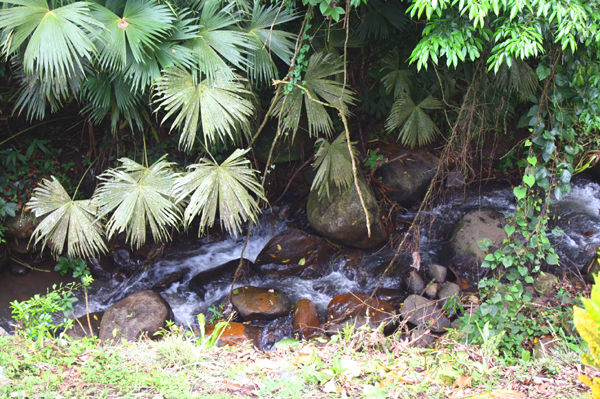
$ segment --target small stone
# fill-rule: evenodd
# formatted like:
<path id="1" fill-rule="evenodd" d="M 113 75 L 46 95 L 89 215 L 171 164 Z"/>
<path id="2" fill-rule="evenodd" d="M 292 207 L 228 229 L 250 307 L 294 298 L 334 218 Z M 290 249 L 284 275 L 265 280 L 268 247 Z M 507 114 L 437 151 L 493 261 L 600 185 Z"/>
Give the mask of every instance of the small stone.
<path id="1" fill-rule="evenodd" d="M 441 288 L 441 286 L 437 283 L 433 283 L 428 286 L 425 291 L 425 295 L 431 299 L 435 299 L 436 295 L 437 297 L 438 292 Z"/>
<path id="2" fill-rule="evenodd" d="M 440 299 L 439 303 L 441 308 L 444 309 L 449 298 L 453 296 L 459 296 L 461 292 L 460 286 L 454 283 L 446 282 L 438 293 Z"/>
<path id="3" fill-rule="evenodd" d="M 557 277 L 552 274 L 543 272 L 538 275 L 534 281 L 533 285 L 537 292 L 542 296 L 551 293 L 553 290 L 555 285 L 558 281 Z"/>
<path id="4" fill-rule="evenodd" d="M 379 300 L 363 293 L 351 293 L 347 294 L 342 294 L 335 297 L 331 300 L 328 306 L 327 321 L 335 321 L 340 322 L 351 317 L 369 317 L 371 322 L 377 325 L 385 321 L 389 321 L 395 313 L 396 309 L 390 304 L 383 300 Z"/>
<path id="5" fill-rule="evenodd" d="M 233 346 L 238 345 L 243 345 L 247 342 L 257 347 L 260 339 L 261 331 L 258 327 L 235 322 L 231 322 L 221 330 L 219 340 L 217 344 L 219 346 L 223 346 L 228 345 Z M 213 333 L 215 325 L 206 325 L 206 337 Z M 194 330 L 195 336 L 200 336 L 199 330 Z"/>
<path id="6" fill-rule="evenodd" d="M 287 297 L 279 290 L 259 287 L 247 286 L 237 288 L 233 290 L 232 303 L 238 311 L 241 317 L 245 320 L 272 320 L 288 314 L 291 309 L 291 304 Z"/>
<path id="7" fill-rule="evenodd" d="M 409 292 L 420 295 L 424 291 L 425 287 L 425 283 L 422 277 L 418 274 L 417 270 L 412 269 L 409 274 L 406 281 L 407 287 Z"/>
<path id="8" fill-rule="evenodd" d="M 306 339 L 313 335 L 317 330 L 320 324 L 316 306 L 313 302 L 308 299 L 303 299 L 294 304 L 294 311 L 293 330 L 300 335 L 301 338 Z"/>
<path id="9" fill-rule="evenodd" d="M 4 328 L 0 327 L 0 337 L 8 337 L 10 336 L 6 331 Z"/>
<path id="10" fill-rule="evenodd" d="M 411 332 L 411 339 L 412 347 L 421 348 L 429 348 L 431 344 L 436 340 L 436 336 L 432 335 L 428 329 L 420 327 L 416 329 Z"/>
<path id="11" fill-rule="evenodd" d="M 84 338 L 82 337 L 93 335 L 97 337 L 99 335 L 101 320 L 104 312 L 94 312 L 89 315 L 89 324 L 88 322 L 87 313 L 74 320 L 72 328 L 65 330 L 64 334 L 69 336 L 72 338 Z M 90 329 L 89 325 L 90 323 L 92 329 L 90 334 Z"/>
<path id="12" fill-rule="evenodd" d="M 550 355 L 552 351 L 556 349 L 561 343 L 561 339 L 554 337 L 548 337 L 546 338 L 542 338 L 538 340 L 534 347 L 533 352 L 533 357 L 536 359 L 541 359 L 546 357 Z"/>
<path id="13" fill-rule="evenodd" d="M 429 268 L 429 274 L 430 278 L 435 280 L 439 283 L 442 284 L 446 281 L 447 273 L 447 268 L 443 266 L 439 265 L 431 265 Z"/>
<path id="14" fill-rule="evenodd" d="M 432 301 L 423 297 L 416 295 L 410 295 L 405 301 L 399 313 L 404 317 L 404 319 L 417 326 L 428 324 L 433 332 L 443 332 L 450 327 L 450 321 L 447 317 L 443 315 L 442 311 L 438 305 Z"/>

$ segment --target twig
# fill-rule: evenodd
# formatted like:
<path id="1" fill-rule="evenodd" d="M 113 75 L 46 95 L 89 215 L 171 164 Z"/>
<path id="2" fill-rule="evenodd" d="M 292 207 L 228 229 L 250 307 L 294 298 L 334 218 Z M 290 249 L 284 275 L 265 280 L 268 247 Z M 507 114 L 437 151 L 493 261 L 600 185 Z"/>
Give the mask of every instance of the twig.
<path id="1" fill-rule="evenodd" d="M 15 262 L 32 270 L 43 272 L 50 272 L 49 270 L 45 270 L 36 268 L 29 265 L 23 262 L 16 258 L 11 256 L 10 259 Z"/>

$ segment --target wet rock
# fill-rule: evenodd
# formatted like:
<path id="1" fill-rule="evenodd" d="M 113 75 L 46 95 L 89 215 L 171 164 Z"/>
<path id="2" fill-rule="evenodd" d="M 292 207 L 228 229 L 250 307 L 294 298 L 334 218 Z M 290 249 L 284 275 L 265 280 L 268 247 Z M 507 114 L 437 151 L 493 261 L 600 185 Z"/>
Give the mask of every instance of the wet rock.
<path id="1" fill-rule="evenodd" d="M 222 286 L 224 283 L 230 283 L 234 280 L 235 273 L 240 263 L 240 259 L 236 259 L 217 266 L 209 268 L 195 275 L 189 282 L 189 289 L 196 294 L 204 301 L 206 293 Z M 252 277 L 256 275 L 256 268 L 253 262 L 252 262 L 244 258 L 241 271 L 237 281 L 243 283 Z"/>
<path id="2" fill-rule="evenodd" d="M 316 333 L 320 323 L 316 306 L 313 302 L 308 299 L 301 299 L 293 306 L 293 331 L 299 334 L 300 338 L 307 339 L 309 338 Z"/>
<path id="3" fill-rule="evenodd" d="M 411 151 L 413 152 L 406 151 L 396 152 L 390 155 L 391 162 L 385 164 L 377 170 L 377 175 L 382 177 L 381 182 L 392 190 L 386 193 L 386 196 L 404 207 L 409 208 L 418 203 L 424 198 L 431 180 L 434 178 L 440 161 L 435 155 L 423 150 Z"/>
<path id="4" fill-rule="evenodd" d="M 335 297 L 331 300 L 328 306 L 327 317 L 328 322 L 333 321 L 340 322 L 351 317 L 369 317 L 370 321 L 378 326 L 381 322 L 389 321 L 395 313 L 396 309 L 387 301 L 378 299 L 362 293 L 350 293 L 348 294 L 342 294 Z"/>
<path id="5" fill-rule="evenodd" d="M 311 191 L 307 204 L 307 214 L 310 225 L 321 235 L 337 243 L 363 249 L 376 247 L 386 242 L 387 238 L 386 232 L 380 218 L 378 205 L 374 195 L 361 174 L 359 174 L 359 184 L 369 216 L 371 227 L 371 238 L 367 235 L 366 217 L 354 184 L 346 189 L 330 188 L 330 196 L 325 195 L 320 199 L 316 190 Z"/>
<path id="6" fill-rule="evenodd" d="M 35 229 L 39 223 L 39 219 L 36 219 L 33 214 L 27 211 L 23 211 L 16 215 L 17 216 L 7 218 L 4 223 L 7 229 L 7 234 L 15 238 L 29 240 Z"/>
<path id="7" fill-rule="evenodd" d="M 29 239 L 9 238 L 7 242 L 10 248 L 11 252 L 15 252 L 21 254 L 27 254 L 33 251 L 33 241 L 30 246 L 30 244 Z"/>
<path id="8" fill-rule="evenodd" d="M 441 288 L 441 285 L 437 283 L 431 283 L 433 284 L 429 284 L 425 290 L 425 295 L 431 299 L 435 299 L 439 292 Z"/>
<path id="9" fill-rule="evenodd" d="M 407 295 L 405 291 L 395 289 L 381 288 L 376 292 L 378 299 L 386 301 L 396 309 L 399 309 Z"/>
<path id="10" fill-rule="evenodd" d="M 30 272 L 32 270 L 31 269 L 23 265 L 12 260 L 9 260 L 9 266 L 10 272 L 14 275 L 24 275 Z"/>
<path id="11" fill-rule="evenodd" d="M 171 273 L 163 277 L 152 286 L 151 289 L 160 292 L 168 289 L 175 283 L 182 283 L 190 270 L 187 267 L 179 271 Z"/>
<path id="12" fill-rule="evenodd" d="M 450 241 L 445 247 L 441 258 L 446 260 L 447 264 L 453 266 L 464 274 L 477 269 L 483 260 L 486 254 L 477 246 L 477 242 L 485 238 L 492 240 L 494 248 L 500 246 L 503 241 L 507 236 L 504 227 L 504 216 L 498 212 L 490 209 L 480 209 L 467 213 L 463 217 L 457 225 L 453 233 Z M 493 252 L 493 247 L 489 252 Z"/>
<path id="13" fill-rule="evenodd" d="M 446 328 L 450 328 L 450 321 L 447 317 L 443 315 L 442 311 L 436 303 L 423 297 L 416 295 L 410 295 L 405 301 L 399 312 L 404 318 L 404 319 L 417 326 L 420 326 L 427 323 L 433 332 L 444 332 Z"/>
<path id="14" fill-rule="evenodd" d="M 308 132 L 300 128 L 294 135 L 290 134 L 282 136 L 278 139 L 277 144 L 274 148 L 271 157 L 271 164 L 284 163 L 303 159 L 313 153 L 313 148 L 315 139 L 309 136 Z M 267 128 L 259 137 L 253 148 L 253 152 L 256 159 L 263 163 L 267 162 L 277 129 L 274 125 L 271 129 Z"/>
<path id="15" fill-rule="evenodd" d="M 549 294 L 553 291 L 554 287 L 558 281 L 557 277 L 552 274 L 542 272 L 534 279 L 533 285 L 536 291 L 542 296 Z"/>
<path id="16" fill-rule="evenodd" d="M 280 318 L 272 321 L 263 328 L 260 338 L 259 350 L 271 350 L 276 343 L 283 339 L 294 338 L 293 323 L 292 317 L 286 317 Z"/>
<path id="17" fill-rule="evenodd" d="M 3 329 L 5 328 L 0 327 L 0 337 L 8 337 L 10 336 L 7 331 Z"/>
<path id="18" fill-rule="evenodd" d="M 441 284 L 442 284 L 446 281 L 447 273 L 447 268 L 443 266 L 434 264 L 429 267 L 428 274 L 430 278 Z"/>
<path id="19" fill-rule="evenodd" d="M 312 278 L 319 277 L 328 273 L 330 269 L 331 262 L 336 252 L 335 248 L 328 244 L 324 238 L 311 235 L 302 231 L 294 229 L 290 229 L 276 235 L 265 246 L 256 259 L 256 264 L 262 272 L 268 275 L 272 278 L 279 278 L 289 276 L 301 276 L 307 278 Z"/>
<path id="20" fill-rule="evenodd" d="M 373 274 L 372 270 L 368 270 L 365 263 L 369 261 L 364 258 L 364 252 L 356 249 L 349 249 L 343 251 L 340 255 L 335 258 L 333 267 L 335 271 L 338 271 L 350 280 L 357 282 L 361 286 L 366 285 L 369 277 Z"/>
<path id="21" fill-rule="evenodd" d="M 243 346 L 249 342 L 252 345 L 257 347 L 260 341 L 261 329 L 257 327 L 235 322 L 231 322 L 219 332 L 220 336 L 217 346 L 221 346 L 230 345 L 230 346 L 237 345 Z M 215 325 L 206 325 L 206 335 L 209 336 L 214 332 Z M 194 330 L 196 336 L 200 335 L 198 331 Z"/>
<path id="22" fill-rule="evenodd" d="M 120 268 L 126 268 L 130 266 L 131 262 L 131 253 L 128 249 L 122 248 L 117 248 L 112 251 L 112 255 L 113 261 L 116 266 Z"/>
<path id="23" fill-rule="evenodd" d="M 279 317 L 287 315 L 291 309 L 291 304 L 287 297 L 279 290 L 259 287 L 247 286 L 233 289 L 232 302 L 242 318 L 245 320 L 272 320 Z"/>
<path id="24" fill-rule="evenodd" d="M 140 336 L 145 335 L 152 339 L 157 338 L 156 333 L 166 327 L 166 322 L 173 319 L 173 314 L 170 305 L 157 293 L 151 290 L 143 290 L 135 293 L 119 301 L 107 309 L 101 320 L 99 335 L 100 340 L 114 340 L 118 342 L 123 338 L 129 341 L 137 340 Z"/>
<path id="25" fill-rule="evenodd" d="M 101 254 L 98 258 L 94 258 L 87 261 L 87 264 L 93 277 L 96 279 L 105 280 L 112 278 L 113 262 L 112 258 Z"/>
<path id="26" fill-rule="evenodd" d="M 65 334 L 75 339 L 79 339 L 88 336 L 93 335 L 97 337 L 99 335 L 101 320 L 103 316 L 104 312 L 94 312 L 89 314 L 89 319 L 90 323 L 88 322 L 87 314 L 85 314 L 74 321 L 72 328 L 65 330 Z M 90 324 L 92 328 L 91 333 L 89 325 Z"/>
<path id="27" fill-rule="evenodd" d="M 425 289 L 425 282 L 416 270 L 412 269 L 408 274 L 405 281 L 406 281 L 407 288 L 409 292 L 420 295 Z"/>
<path id="28" fill-rule="evenodd" d="M 439 302 L 439 306 L 443 309 L 445 308 L 446 304 L 451 297 L 455 296 L 459 296 L 461 292 L 460 286 L 454 283 L 450 282 L 446 282 L 438 293 L 438 297 L 440 298 Z"/>

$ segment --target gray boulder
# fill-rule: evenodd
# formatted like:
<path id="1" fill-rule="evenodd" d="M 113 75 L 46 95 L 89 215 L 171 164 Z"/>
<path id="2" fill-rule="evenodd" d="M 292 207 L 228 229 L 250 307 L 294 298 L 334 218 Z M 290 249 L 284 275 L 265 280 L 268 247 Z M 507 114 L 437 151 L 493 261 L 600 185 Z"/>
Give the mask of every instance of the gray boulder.
<path id="1" fill-rule="evenodd" d="M 418 295 L 410 295 L 405 301 L 402 307 L 399 311 L 403 318 L 418 327 L 424 324 L 428 324 L 432 331 L 437 332 L 444 332 L 446 328 L 450 328 L 451 322 L 447 317 L 443 315 L 442 311 L 436 303 Z"/>
<path id="2" fill-rule="evenodd" d="M 11 236 L 15 238 L 24 239 L 29 239 L 35 229 L 39 223 L 39 219 L 35 218 L 31 212 L 25 211 L 18 214 L 12 217 L 6 218 L 5 225 L 7 229 L 7 233 Z"/>
<path id="3" fill-rule="evenodd" d="M 411 152 L 401 152 L 390 155 L 391 162 L 384 164 L 377 172 L 381 178 L 381 182 L 392 190 L 386 193 L 387 197 L 403 206 L 407 208 L 411 207 L 421 201 L 425 195 L 431 181 L 435 176 L 440 160 L 435 155 L 423 150 L 419 150 Z"/>
<path id="4" fill-rule="evenodd" d="M 447 273 L 447 268 L 443 266 L 434 264 L 429 267 L 428 273 L 430 278 L 441 284 L 442 284 L 446 281 Z"/>
<path id="5" fill-rule="evenodd" d="M 158 337 L 155 334 L 166 327 L 167 321 L 173 319 L 173 314 L 170 305 L 162 298 L 160 294 L 150 290 L 143 290 L 135 293 L 117 302 L 106 310 L 101 320 L 99 334 L 100 340 L 114 340 L 118 342 L 123 338 L 129 341 L 133 341 L 144 335 L 154 339 Z"/>
<path id="6" fill-rule="evenodd" d="M 557 284 L 558 280 L 556 276 L 552 274 L 548 273 L 541 273 L 534 279 L 533 286 L 538 293 L 542 296 L 549 294 L 553 291 L 555 285 Z"/>
<path id="7" fill-rule="evenodd" d="M 330 188 L 330 196 L 325 195 L 321 198 L 318 197 L 316 190 L 311 191 L 307 204 L 307 214 L 309 223 L 318 233 L 334 242 L 358 248 L 374 248 L 386 242 L 387 238 L 386 232 L 380 218 L 378 205 L 374 195 L 361 174 L 359 174 L 359 185 L 369 216 L 371 227 L 371 237 L 368 237 L 367 231 L 366 218 L 356 187 L 353 183 L 349 188 L 340 190 L 334 186 Z"/>
<path id="8" fill-rule="evenodd" d="M 438 293 L 439 300 L 440 298 L 439 304 L 442 309 L 444 309 L 449 298 L 455 296 L 459 296 L 461 292 L 460 286 L 454 283 L 450 282 L 446 282 Z"/>
<path id="9" fill-rule="evenodd" d="M 457 270 L 461 270 L 465 273 L 476 269 L 481 263 L 486 255 L 477 245 L 478 241 L 487 238 L 493 241 L 493 247 L 499 247 L 507 236 L 504 227 L 504 216 L 498 212 L 488 209 L 478 209 L 465 214 L 457 224 L 449 242 L 443 250 L 443 254 L 442 259 L 445 259 L 448 265 L 454 266 Z M 492 248 L 489 252 L 494 252 Z"/>

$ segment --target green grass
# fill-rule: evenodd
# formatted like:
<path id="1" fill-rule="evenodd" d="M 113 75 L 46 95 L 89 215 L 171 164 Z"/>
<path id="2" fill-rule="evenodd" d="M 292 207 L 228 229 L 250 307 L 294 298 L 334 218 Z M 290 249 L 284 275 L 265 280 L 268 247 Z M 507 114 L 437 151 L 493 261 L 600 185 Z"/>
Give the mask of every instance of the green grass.
<path id="1" fill-rule="evenodd" d="M 109 346 L 89 337 L 83 340 L 47 339 L 41 344 L 21 336 L 0 339 L 0 398 L 286 398 L 318 398 L 337 397 L 374 398 L 459 398 L 479 394 L 480 399 L 490 398 L 499 388 L 526 392 L 525 398 L 584 398 L 588 389 L 577 381 L 579 361 L 567 348 L 560 348 L 543 360 L 526 362 L 502 359 L 488 349 L 462 345 L 449 338 L 441 338 L 434 349 L 409 348 L 400 335 L 384 338 L 377 330 L 350 330 L 328 341 L 315 340 L 270 353 L 262 353 L 248 347 L 225 347 L 208 349 L 180 332 L 166 334 L 161 341 L 142 341 Z"/>

